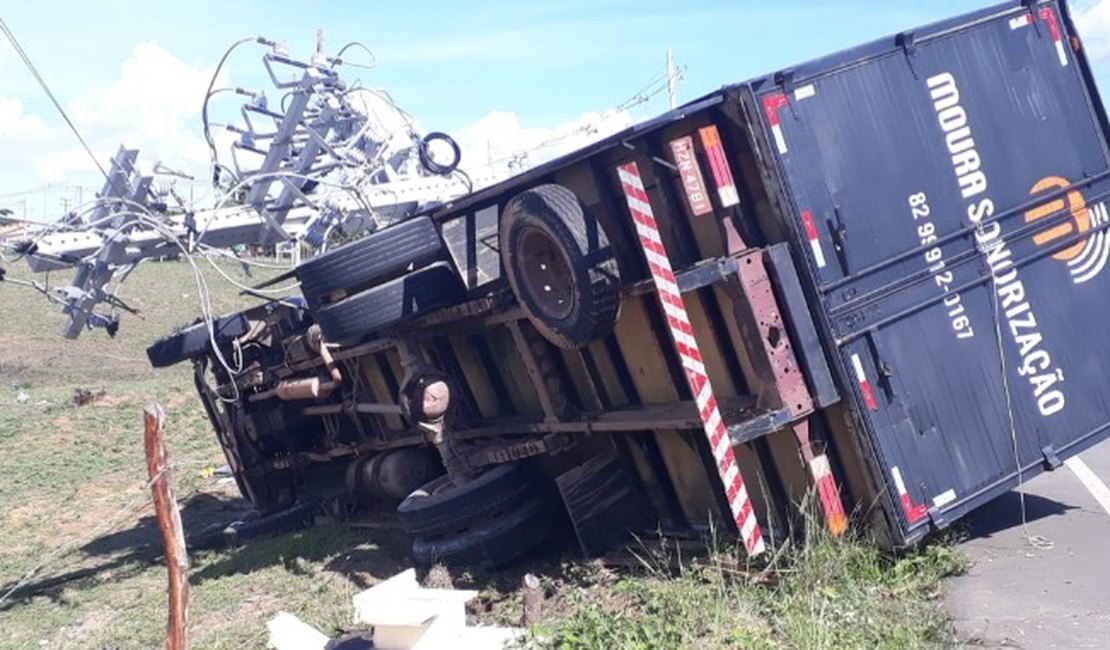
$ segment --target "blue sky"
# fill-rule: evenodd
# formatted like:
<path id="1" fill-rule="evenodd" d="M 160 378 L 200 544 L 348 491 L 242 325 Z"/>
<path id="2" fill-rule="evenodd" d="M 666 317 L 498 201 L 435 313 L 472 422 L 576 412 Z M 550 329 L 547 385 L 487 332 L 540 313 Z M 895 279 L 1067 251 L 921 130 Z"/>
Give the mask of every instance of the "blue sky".
<path id="1" fill-rule="evenodd" d="M 548 130 L 622 103 L 661 71 L 667 46 L 688 72 L 679 95 L 686 100 L 726 84 L 994 2 L 939 0 L 784 0 L 774 3 L 743 0 L 702 2 L 557 0 L 553 2 L 374 2 L 346 0 L 323 2 L 193 0 L 189 2 L 89 0 L 80 3 L 42 0 L 0 3 L 0 13 L 102 159 L 110 155 L 122 138 L 172 164 L 173 152 L 191 151 L 200 133 L 199 111 L 205 80 L 229 43 L 244 36 L 261 35 L 287 42 L 294 53 L 310 54 L 318 27 L 323 28 L 330 52 L 347 41 L 360 40 L 374 51 L 378 64 L 371 70 L 349 70 L 347 74 L 369 86 L 385 89 L 428 130 L 459 131 L 497 110 L 513 116 L 523 129 Z M 93 182 L 62 122 L 9 48 L 0 46 L 0 121 L 0 139 L 7 159 L 0 163 L 0 198 L 50 183 L 58 187 Z M 259 46 L 238 51 L 229 62 L 230 83 L 250 86 L 260 83 Z M 641 118 L 666 108 L 662 97 L 635 110 Z M 55 199 L 41 201 L 49 217 Z"/>

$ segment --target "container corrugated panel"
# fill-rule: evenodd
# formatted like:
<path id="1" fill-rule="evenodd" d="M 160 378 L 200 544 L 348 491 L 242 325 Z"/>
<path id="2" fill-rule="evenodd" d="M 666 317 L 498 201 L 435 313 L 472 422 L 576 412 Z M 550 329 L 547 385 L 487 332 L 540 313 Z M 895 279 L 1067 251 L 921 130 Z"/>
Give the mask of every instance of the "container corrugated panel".
<path id="1" fill-rule="evenodd" d="M 1110 231 L 1107 131 L 1101 105 L 1063 2 L 1005 5 L 904 34 L 746 85 L 749 99 L 762 118 L 758 133 L 778 171 L 794 241 L 815 294 L 826 340 L 871 443 L 906 543 L 965 513 L 1029 477 L 1107 436 L 1110 416 Z"/>

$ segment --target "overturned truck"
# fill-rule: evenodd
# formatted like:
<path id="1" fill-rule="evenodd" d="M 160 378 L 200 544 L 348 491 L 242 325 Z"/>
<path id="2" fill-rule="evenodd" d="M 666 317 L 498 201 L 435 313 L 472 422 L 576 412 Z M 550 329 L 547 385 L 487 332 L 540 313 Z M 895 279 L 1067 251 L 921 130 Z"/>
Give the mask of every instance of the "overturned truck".
<path id="1" fill-rule="evenodd" d="M 156 367 L 191 359 L 199 392 L 243 494 L 261 510 L 278 511 L 320 494 L 399 503 L 398 522 L 413 535 L 416 560 L 497 564 L 529 550 L 556 526 L 568 527 L 588 553 L 645 528 L 735 530 L 751 554 L 783 530 L 805 494 L 815 494 L 829 529 L 839 534 L 853 508 L 891 545 L 907 545 L 1105 437 L 1110 423 L 1110 331 L 1103 327 L 1110 288 L 1107 198 L 1110 180 L 1107 119 L 1065 3 L 1026 1 L 985 9 L 721 90 L 567 156 L 393 225 L 296 267 L 302 294 L 175 332 L 148 350 Z"/>

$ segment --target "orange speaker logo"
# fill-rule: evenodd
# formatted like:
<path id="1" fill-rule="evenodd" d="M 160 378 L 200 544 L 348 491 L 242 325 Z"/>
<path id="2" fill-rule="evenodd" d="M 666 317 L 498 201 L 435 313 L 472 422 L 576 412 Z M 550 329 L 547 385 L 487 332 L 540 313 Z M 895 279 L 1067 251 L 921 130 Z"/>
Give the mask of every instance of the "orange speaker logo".
<path id="1" fill-rule="evenodd" d="M 1075 242 L 1053 252 L 1052 258 L 1066 263 L 1075 283 L 1080 285 L 1098 275 L 1105 267 L 1110 256 L 1110 238 L 1104 230 L 1097 227 L 1110 220 L 1105 204 L 1101 203 L 1089 207 L 1083 195 L 1077 189 L 1071 189 L 1072 183 L 1063 177 L 1049 176 L 1036 183 L 1030 192 L 1032 197 L 1063 191 L 1062 195 L 1028 210 L 1024 216 L 1025 222 L 1030 224 L 1051 217 L 1055 219 L 1054 225 L 1037 230 L 1031 239 L 1039 246 L 1050 246 L 1065 241 Z M 1076 237 L 1097 230 L 1088 236 L 1076 239 Z M 1067 215 L 1066 219 L 1060 221 L 1060 215 Z"/>

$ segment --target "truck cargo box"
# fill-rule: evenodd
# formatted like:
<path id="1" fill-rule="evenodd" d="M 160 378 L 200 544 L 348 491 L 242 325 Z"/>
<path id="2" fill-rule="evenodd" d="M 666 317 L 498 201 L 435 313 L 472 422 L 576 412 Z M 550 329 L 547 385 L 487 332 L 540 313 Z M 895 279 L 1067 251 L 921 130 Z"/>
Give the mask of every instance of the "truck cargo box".
<path id="1" fill-rule="evenodd" d="M 902 541 L 913 540 L 932 524 L 944 524 L 1105 437 L 1110 421 L 1110 330 L 1105 328 L 1110 296 L 1107 131 L 1102 105 L 1064 2 L 1005 4 L 786 70 L 742 87 L 750 113 L 760 115 L 762 143 L 782 196 L 782 215 L 808 281 L 812 302 L 841 383 L 851 397 L 890 497 L 899 507 Z"/>

